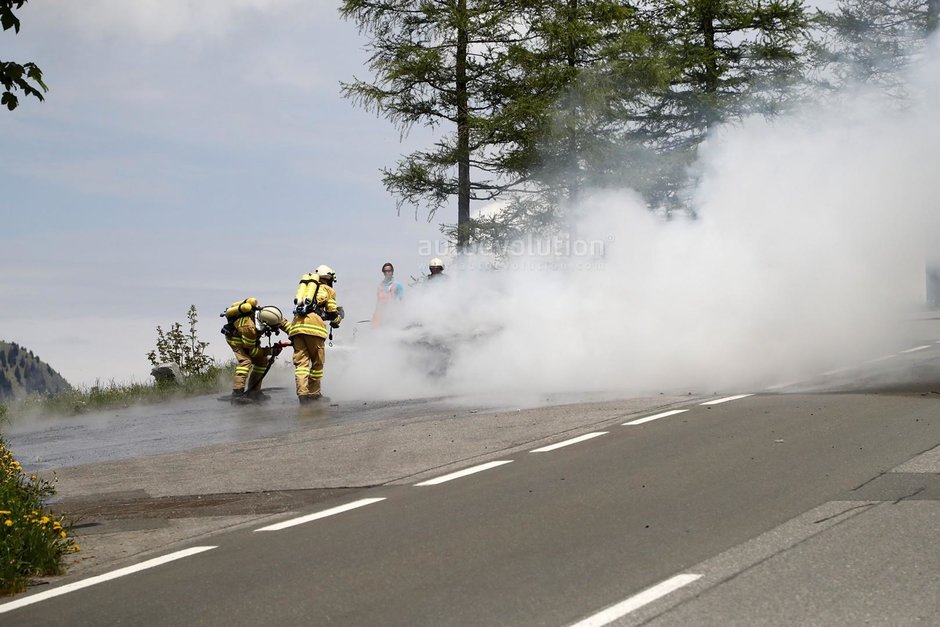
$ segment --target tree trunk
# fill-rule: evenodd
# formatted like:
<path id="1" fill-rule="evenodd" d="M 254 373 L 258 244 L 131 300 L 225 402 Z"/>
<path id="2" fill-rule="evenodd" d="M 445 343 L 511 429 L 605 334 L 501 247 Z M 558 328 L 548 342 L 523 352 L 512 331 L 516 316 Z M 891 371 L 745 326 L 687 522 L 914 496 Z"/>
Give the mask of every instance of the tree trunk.
<path id="1" fill-rule="evenodd" d="M 580 174 L 580 165 L 576 121 L 578 116 L 576 99 L 569 95 L 569 109 L 566 124 L 567 141 L 569 154 L 568 159 L 570 171 L 567 175 L 569 181 L 568 192 L 569 210 L 573 211 L 578 201 Z M 568 0 L 567 5 L 568 11 L 567 22 L 568 42 L 566 54 L 568 67 L 572 69 L 577 68 L 578 62 L 575 35 L 578 18 L 579 0 Z"/>
<path id="2" fill-rule="evenodd" d="M 927 0 L 926 32 L 929 35 L 936 31 L 938 26 L 938 18 L 940 18 L 940 0 Z"/>
<path id="3" fill-rule="evenodd" d="M 705 68 L 704 77 L 704 89 L 707 94 L 714 95 L 718 90 L 719 81 L 718 64 L 718 51 L 716 45 L 715 18 L 716 20 L 714 0 L 704 0 L 699 3 L 700 11 L 700 27 L 703 32 L 705 52 L 704 64 Z M 706 125 L 709 129 L 716 121 L 717 116 L 714 107 L 714 102 L 708 102 L 706 110 Z"/>
<path id="4" fill-rule="evenodd" d="M 457 19 L 456 78 L 457 136 L 458 193 L 457 249 L 462 252 L 468 248 L 470 234 L 470 163 L 467 64 L 468 42 L 467 0 L 457 0 Z"/>

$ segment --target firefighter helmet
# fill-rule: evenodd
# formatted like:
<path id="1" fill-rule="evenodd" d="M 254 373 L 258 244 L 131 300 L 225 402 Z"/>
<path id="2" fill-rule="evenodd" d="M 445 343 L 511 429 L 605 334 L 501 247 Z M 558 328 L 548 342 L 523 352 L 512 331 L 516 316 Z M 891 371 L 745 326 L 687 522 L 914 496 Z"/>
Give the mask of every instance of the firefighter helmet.
<path id="1" fill-rule="evenodd" d="M 321 265 L 317 267 L 315 273 L 322 279 L 326 279 L 331 286 L 336 280 L 336 273 L 329 266 Z"/>
<path id="2" fill-rule="evenodd" d="M 265 306 L 260 310 L 259 317 L 261 323 L 272 329 L 277 328 L 283 320 L 282 312 L 276 306 Z"/>
<path id="3" fill-rule="evenodd" d="M 439 258 L 434 258 L 430 261 L 429 268 L 439 268 L 443 270 L 444 266 L 443 261 Z"/>

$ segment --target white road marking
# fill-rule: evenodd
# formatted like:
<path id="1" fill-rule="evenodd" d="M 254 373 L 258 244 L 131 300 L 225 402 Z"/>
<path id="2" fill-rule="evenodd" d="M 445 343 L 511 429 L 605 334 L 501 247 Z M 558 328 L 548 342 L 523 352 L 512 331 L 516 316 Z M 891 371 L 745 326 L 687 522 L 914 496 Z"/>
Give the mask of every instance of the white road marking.
<path id="1" fill-rule="evenodd" d="M 788 382 L 780 383 L 766 387 L 767 390 L 774 390 L 792 386 L 797 384 L 800 381 L 792 381 Z"/>
<path id="2" fill-rule="evenodd" d="M 254 530 L 255 531 L 276 531 L 315 520 L 323 518 L 385 500 L 385 497 L 379 498 L 366 498 L 343 505 L 300 517 L 281 522 Z"/>
<path id="3" fill-rule="evenodd" d="M 615 605 L 575 623 L 572 627 L 600 627 L 621 618 L 629 613 L 662 597 L 698 579 L 703 575 L 695 574 L 680 574 L 647 589 Z"/>
<path id="4" fill-rule="evenodd" d="M 683 413 L 689 410 L 685 409 L 679 409 L 677 410 L 673 410 L 650 416 L 634 420 L 623 424 L 622 426 L 630 426 L 642 424 L 654 420 L 658 419 Z"/>
<path id="5" fill-rule="evenodd" d="M 837 374 L 851 370 L 854 367 L 843 367 L 834 369 L 821 373 L 821 376 L 829 376 Z"/>
<path id="6" fill-rule="evenodd" d="M 107 581 L 170 562 L 182 558 L 216 548 L 216 546 L 197 546 L 149 560 L 104 574 L 48 590 L 0 605 L 0 613 L 2 613 L 58 596 Z"/>
<path id="7" fill-rule="evenodd" d="M 562 442 L 531 450 L 530 453 L 546 452 L 551 451 L 573 444 L 594 438 L 609 433 L 607 432 L 592 432 Z"/>
<path id="8" fill-rule="evenodd" d="M 911 353 L 926 349 L 931 347 L 928 345 L 922 345 L 910 349 L 902 350 L 901 353 Z"/>
<path id="9" fill-rule="evenodd" d="M 891 359 L 897 356 L 896 354 L 890 354 L 892 355 L 888 355 L 868 360 L 863 363 L 875 363 Z"/>
<path id="10" fill-rule="evenodd" d="M 483 471 L 505 464 L 511 463 L 514 460 L 501 460 L 487 463 L 469 468 L 429 480 L 414 484 L 416 486 L 426 486 L 439 484 L 448 481 Z"/>
<path id="11" fill-rule="evenodd" d="M 754 395 L 752 394 L 742 394 L 723 398 L 706 402 L 700 404 L 704 406 L 719 404 L 744 398 L 749 397 Z"/>

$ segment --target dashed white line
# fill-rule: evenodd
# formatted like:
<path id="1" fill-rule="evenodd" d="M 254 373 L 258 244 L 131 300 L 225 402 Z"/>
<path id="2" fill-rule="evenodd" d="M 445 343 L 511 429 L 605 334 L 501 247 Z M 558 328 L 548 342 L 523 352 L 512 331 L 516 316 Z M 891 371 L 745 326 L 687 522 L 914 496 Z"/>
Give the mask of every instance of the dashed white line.
<path id="1" fill-rule="evenodd" d="M 834 369 L 821 373 L 821 376 L 830 376 L 851 370 L 854 367 L 843 367 Z"/>
<path id="2" fill-rule="evenodd" d="M 642 424 L 650 421 L 675 415 L 689 411 L 686 409 L 679 409 L 677 410 L 673 410 L 642 418 L 625 423 L 621 426 L 630 426 Z"/>
<path id="3" fill-rule="evenodd" d="M 737 395 L 714 400 L 701 403 L 702 406 L 714 405 L 732 401 L 748 397 L 753 396 L 753 394 L 740 394 L 742 395 Z"/>
<path id="4" fill-rule="evenodd" d="M 253 531 L 276 531 L 315 520 L 323 518 L 361 507 L 374 503 L 385 500 L 385 497 L 379 498 L 368 498 L 359 500 L 340 506 L 285 521 L 260 528 Z"/>
<path id="5" fill-rule="evenodd" d="M 911 353 L 926 349 L 931 347 L 928 345 L 923 345 L 904 350 L 901 351 L 901 353 Z"/>
<path id="6" fill-rule="evenodd" d="M 216 548 L 216 546 L 197 546 L 149 560 L 104 574 L 55 588 L 0 605 L 0 613 L 2 613 L 81 589 L 143 570 Z"/>
<path id="7" fill-rule="evenodd" d="M 609 433 L 607 432 L 592 432 L 562 442 L 531 450 L 530 453 L 546 452 L 551 451 L 570 445 L 591 439 Z"/>
<path id="8" fill-rule="evenodd" d="M 626 615 L 700 578 L 700 574 L 680 574 L 647 589 L 615 605 L 575 623 L 572 627 L 601 627 L 621 618 Z"/>
<path id="9" fill-rule="evenodd" d="M 469 468 L 429 480 L 414 484 L 416 486 L 425 486 L 436 485 L 448 481 L 490 469 L 505 464 L 511 463 L 514 460 L 501 460 L 487 463 Z"/>

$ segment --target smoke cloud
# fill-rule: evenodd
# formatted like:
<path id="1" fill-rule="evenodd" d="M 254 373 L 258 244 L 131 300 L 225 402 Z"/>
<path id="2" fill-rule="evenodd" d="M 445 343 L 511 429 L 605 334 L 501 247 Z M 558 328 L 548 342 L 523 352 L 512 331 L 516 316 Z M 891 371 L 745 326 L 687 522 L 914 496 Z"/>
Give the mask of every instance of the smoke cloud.
<path id="1" fill-rule="evenodd" d="M 559 244 L 528 242 L 513 250 L 498 271 L 484 254 L 462 257 L 445 270 L 451 278 L 409 288 L 404 301 L 387 313 L 380 328 L 358 324 L 355 341 L 328 355 L 328 393 L 335 398 L 399 398 L 450 394 L 523 399 L 547 393 L 620 393 L 752 391 L 858 362 L 899 344 L 901 322 L 924 305 L 925 266 L 937 258 L 940 138 L 940 57 L 937 42 L 909 76 L 913 101 L 903 108 L 883 95 L 859 89 L 771 121 L 756 117 L 718 129 L 700 149 L 698 187 L 693 191 L 699 219 L 660 220 L 631 192 L 592 194 L 578 210 L 577 234 Z"/>

